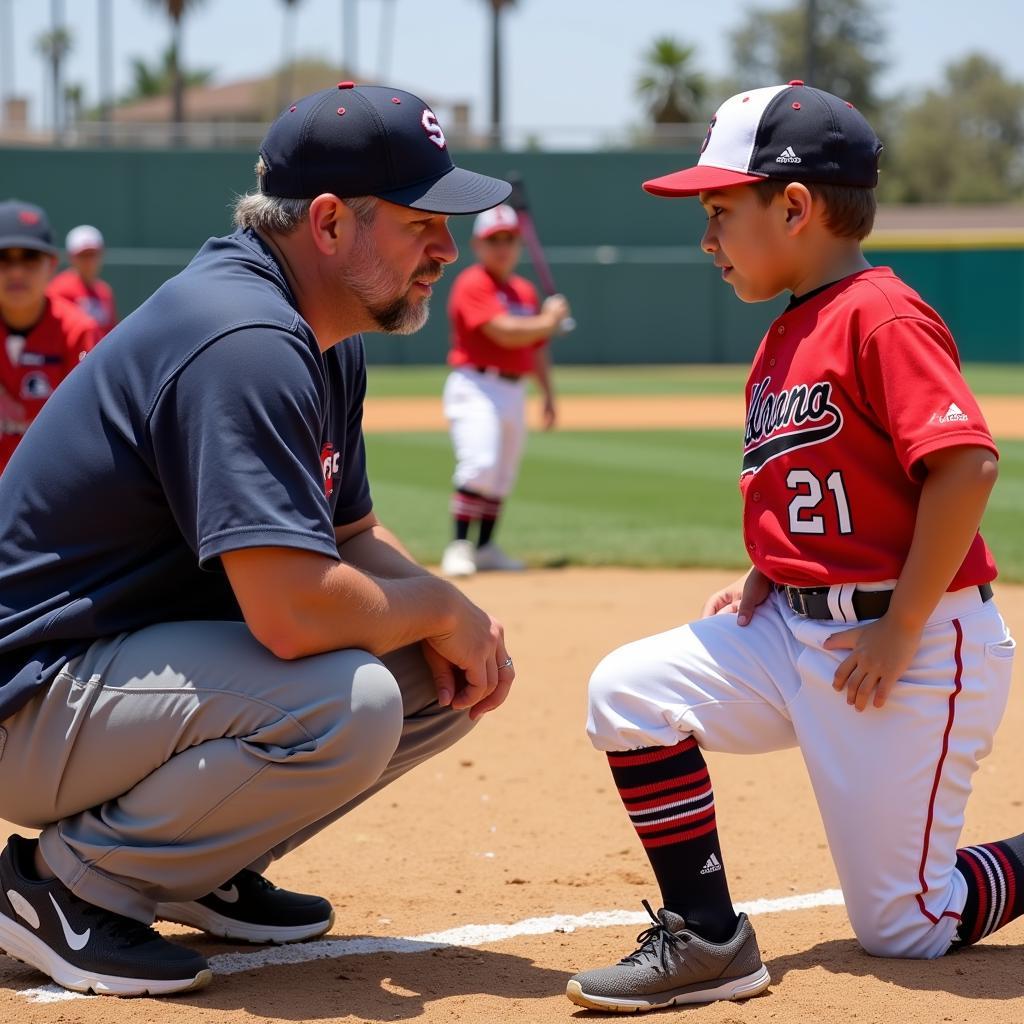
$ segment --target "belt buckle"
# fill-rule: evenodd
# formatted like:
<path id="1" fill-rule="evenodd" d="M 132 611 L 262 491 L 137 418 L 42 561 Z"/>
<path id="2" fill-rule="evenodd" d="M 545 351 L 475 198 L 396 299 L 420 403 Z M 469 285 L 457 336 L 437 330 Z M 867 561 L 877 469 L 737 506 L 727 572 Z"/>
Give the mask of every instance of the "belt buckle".
<path id="1" fill-rule="evenodd" d="M 787 585 L 783 588 L 789 608 L 797 614 L 804 615 L 806 614 L 803 600 L 803 596 L 798 589 Z M 799 598 L 799 607 L 798 605 L 797 598 Z"/>

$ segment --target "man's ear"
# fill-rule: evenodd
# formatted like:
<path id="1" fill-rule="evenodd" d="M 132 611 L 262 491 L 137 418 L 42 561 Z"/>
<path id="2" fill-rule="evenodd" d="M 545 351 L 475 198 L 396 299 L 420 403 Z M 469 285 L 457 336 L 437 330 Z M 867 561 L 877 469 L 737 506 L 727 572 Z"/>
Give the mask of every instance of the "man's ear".
<path id="1" fill-rule="evenodd" d="M 805 184 L 798 182 L 790 182 L 781 196 L 784 207 L 787 231 L 792 234 L 796 234 L 805 229 L 810 222 L 813 213 L 814 199 L 810 191 Z"/>
<path id="2" fill-rule="evenodd" d="M 320 252 L 331 255 L 348 248 L 356 229 L 355 213 L 340 199 L 331 193 L 325 193 L 316 197 L 311 203 L 309 213 L 309 230 L 315 245 Z"/>

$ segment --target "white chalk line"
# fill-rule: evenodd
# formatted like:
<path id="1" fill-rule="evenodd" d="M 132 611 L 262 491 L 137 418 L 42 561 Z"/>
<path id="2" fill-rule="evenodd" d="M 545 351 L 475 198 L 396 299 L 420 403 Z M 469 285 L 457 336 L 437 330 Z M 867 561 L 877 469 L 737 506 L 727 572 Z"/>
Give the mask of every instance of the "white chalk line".
<path id="1" fill-rule="evenodd" d="M 410 937 L 369 937 L 350 939 L 333 939 L 264 948 L 250 953 L 228 953 L 209 957 L 210 966 L 215 975 L 229 975 L 275 966 L 299 964 L 321 960 L 384 953 L 411 954 L 449 947 L 472 947 L 500 942 L 519 936 L 572 932 L 581 928 L 595 928 L 645 924 L 650 920 L 645 912 L 615 910 L 590 912 L 580 915 L 559 915 L 529 918 L 510 924 L 469 925 Z M 773 899 L 762 899 L 736 904 L 736 909 L 751 916 L 827 906 L 843 906 L 842 892 L 836 888 L 817 892 Z M 93 997 L 71 992 L 53 984 L 21 990 L 18 994 L 34 1003 L 50 1003 Z"/>

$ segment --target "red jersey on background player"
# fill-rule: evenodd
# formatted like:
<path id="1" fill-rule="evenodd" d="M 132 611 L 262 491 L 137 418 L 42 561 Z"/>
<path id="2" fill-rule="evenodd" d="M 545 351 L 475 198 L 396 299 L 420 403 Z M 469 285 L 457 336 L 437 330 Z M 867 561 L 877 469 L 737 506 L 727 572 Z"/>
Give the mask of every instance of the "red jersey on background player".
<path id="1" fill-rule="evenodd" d="M 533 284 L 515 273 L 520 254 L 519 218 L 512 208 L 503 204 L 479 215 L 474 224 L 472 244 L 479 262 L 463 271 L 454 282 L 449 301 L 451 344 L 448 360 L 453 369 L 445 384 L 444 403 L 456 458 L 451 507 L 454 518 L 454 538 L 444 551 L 441 567 L 446 576 L 468 576 L 480 570 L 522 570 L 523 563 L 507 556 L 493 538 L 502 507 L 517 477 L 526 435 L 525 406 L 525 378 L 533 373 L 542 389 L 545 430 L 554 427 L 556 412 L 546 343 L 569 313 L 568 302 L 559 294 L 540 302 Z M 468 538 L 472 527 L 480 524 L 476 544 Z"/>
<path id="2" fill-rule="evenodd" d="M 635 953 L 613 966 L 571 978 L 566 994 L 578 1005 L 624 1011 L 755 995 L 770 984 L 749 920 L 733 911 L 718 837 L 713 792 L 702 749 L 748 754 L 799 745 L 808 769 L 854 931 L 867 952 L 883 956 L 933 958 L 980 939 L 1024 910 L 1024 837 L 957 850 L 972 775 L 987 752 L 1007 699 L 1014 645 L 991 597 L 995 563 L 977 529 L 996 475 L 996 447 L 960 370 L 955 344 L 938 314 L 887 268 L 870 268 L 859 247 L 873 224 L 880 143 L 863 117 L 843 100 L 797 82 L 740 93 L 726 101 L 713 119 L 697 166 L 645 183 L 658 196 L 698 196 L 709 220 L 701 245 L 743 301 L 762 301 L 788 290 L 794 298 L 769 328 L 754 359 L 746 390 L 747 412 L 741 478 L 744 536 L 753 566 L 744 577 L 710 597 L 698 622 L 622 647 L 604 659 L 591 678 L 588 732 L 607 754 L 615 783 L 657 877 L 663 904 Z"/>
<path id="3" fill-rule="evenodd" d="M 50 283 L 48 294 L 68 301 L 77 306 L 97 324 L 100 339 L 117 324 L 117 318 L 114 294 L 110 284 L 100 278 L 104 255 L 104 240 L 99 230 L 91 225 L 81 225 L 72 229 L 67 235 L 65 246 L 71 266 L 57 275 Z"/>
<path id="4" fill-rule="evenodd" d="M 51 230 L 44 211 L 29 204 L 13 200 L 0 203 L 0 411 L 0 470 L 5 466 L 27 428 L 52 392 L 97 341 L 97 325 L 76 307 L 59 299 L 50 299 L 45 292 L 57 263 Z"/>

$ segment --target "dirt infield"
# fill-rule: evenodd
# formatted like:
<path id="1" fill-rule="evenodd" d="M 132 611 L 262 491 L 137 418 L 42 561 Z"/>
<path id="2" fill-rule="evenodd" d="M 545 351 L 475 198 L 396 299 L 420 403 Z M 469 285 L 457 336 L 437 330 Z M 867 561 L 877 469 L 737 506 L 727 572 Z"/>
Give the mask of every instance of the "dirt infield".
<path id="1" fill-rule="evenodd" d="M 742 426 L 744 417 L 742 396 L 680 396 L 648 395 L 644 396 L 567 396 L 559 399 L 559 427 L 568 430 L 629 430 L 727 428 Z M 409 398 L 371 398 L 366 402 L 364 424 L 367 431 L 388 432 L 447 429 L 439 399 L 413 397 Z M 1017 438 L 1024 437 L 1024 409 L 1019 396 L 982 396 L 981 403 L 990 428 L 996 437 Z M 540 425 L 540 404 L 531 399 L 528 416 L 531 424 Z"/>
<path id="2" fill-rule="evenodd" d="M 586 676 L 604 653 L 625 641 L 672 626 L 695 614 L 706 593 L 727 581 L 723 573 L 603 569 L 542 571 L 469 580 L 464 589 L 504 620 L 520 678 L 509 702 L 456 748 L 426 764 L 322 834 L 269 872 L 278 884 L 320 892 L 334 901 L 338 913 L 330 944 L 266 950 L 212 942 L 176 925 L 165 929 L 214 957 L 215 983 L 203 992 L 167 1000 L 54 999 L 39 974 L 0 955 L 0 1019 L 13 1022 L 207 1024 L 253 1020 L 491 1024 L 508 1021 L 543 1024 L 602 1018 L 573 1008 L 561 993 L 571 972 L 627 953 L 640 924 L 591 927 L 542 920 L 487 932 L 451 932 L 466 925 L 512 925 L 531 919 L 617 910 L 640 911 L 640 898 L 657 899 L 649 870 L 617 801 L 603 758 L 593 752 L 583 733 Z M 842 907 L 830 905 L 826 894 L 808 909 L 759 913 L 753 918 L 774 983 L 767 994 L 748 1002 L 661 1013 L 652 1020 L 682 1019 L 719 1024 L 805 1024 L 809 1022 L 1017 1022 L 1024 1020 L 1024 923 L 1017 923 L 974 949 L 936 962 L 891 962 L 868 957 L 856 946 Z M 837 884 L 799 754 L 787 752 L 754 758 L 710 756 L 725 852 L 734 897 L 742 902 L 823 893 Z M 969 842 L 1005 836 L 1023 829 L 1024 693 L 1015 693 L 994 750 L 979 772 L 964 838 Z M 1012 628 L 1024 630 L 1024 588 L 1002 586 L 996 595 Z"/>

